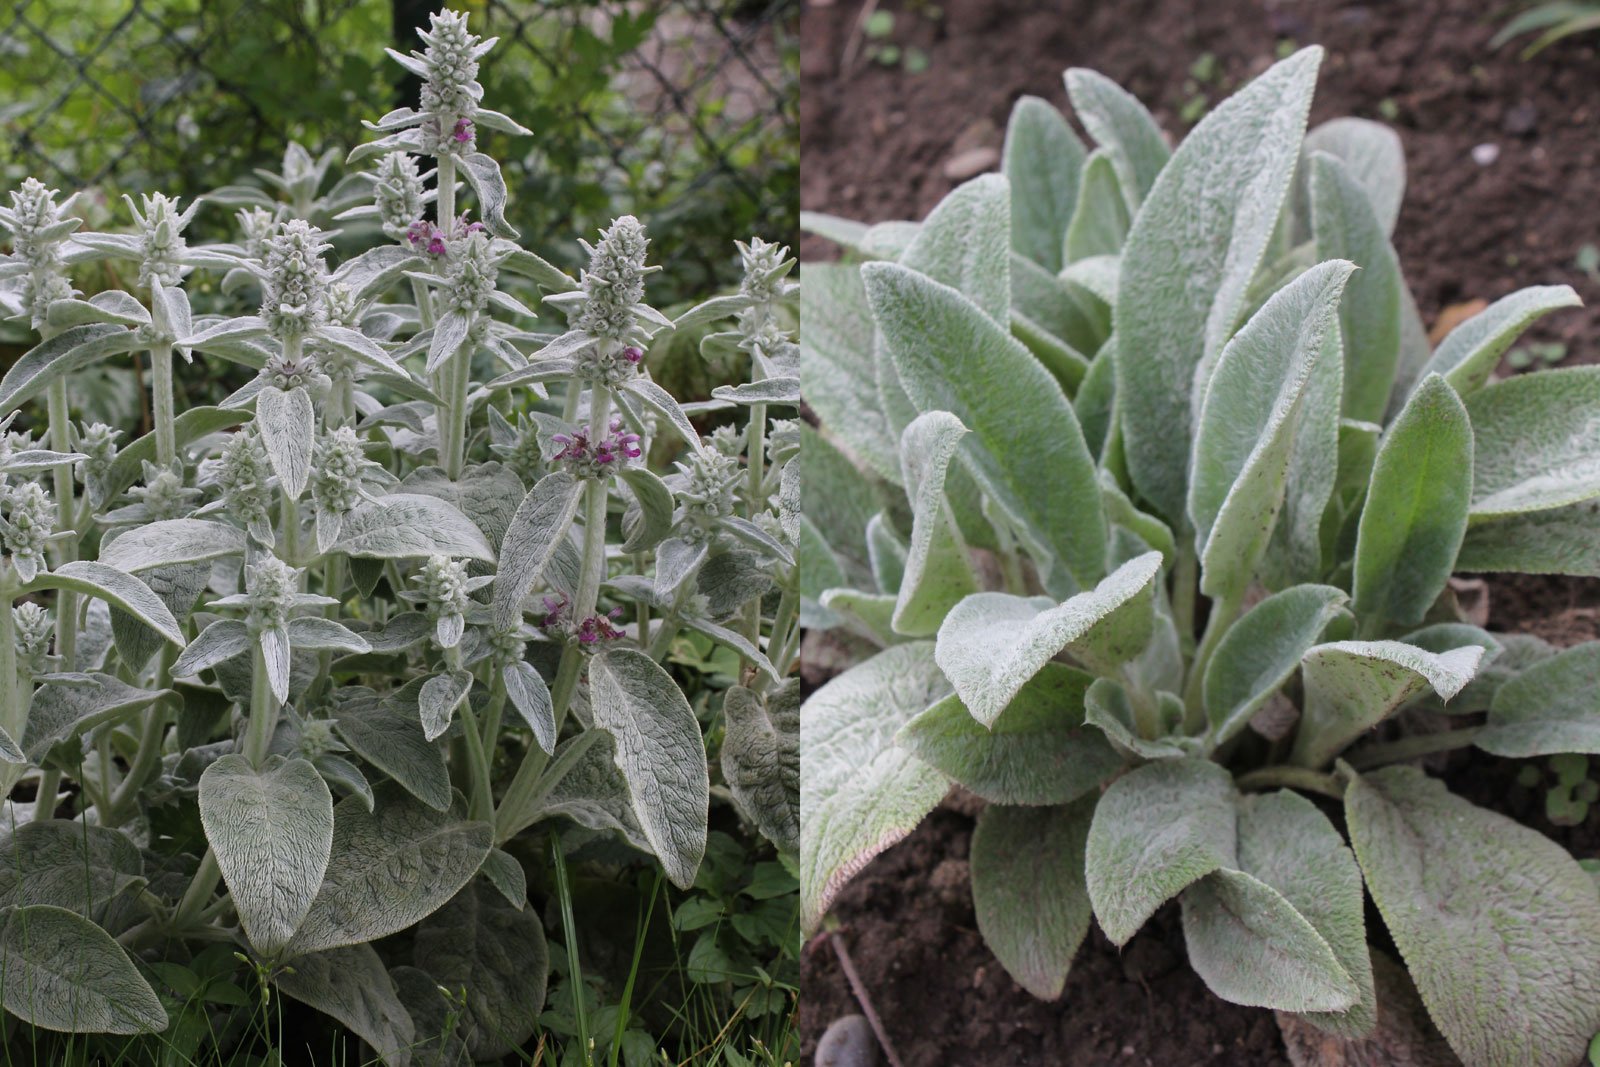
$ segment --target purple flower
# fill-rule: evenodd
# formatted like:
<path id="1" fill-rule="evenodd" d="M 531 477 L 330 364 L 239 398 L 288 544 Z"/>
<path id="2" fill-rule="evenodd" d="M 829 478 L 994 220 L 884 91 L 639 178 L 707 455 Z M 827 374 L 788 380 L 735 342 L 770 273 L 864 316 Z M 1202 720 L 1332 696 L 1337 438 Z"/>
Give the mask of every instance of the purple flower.
<path id="1" fill-rule="evenodd" d="M 542 625 L 547 628 L 557 625 L 560 621 L 567 608 L 567 598 L 563 593 L 556 596 L 544 596 L 543 605 L 547 613 L 544 618 Z"/>
<path id="2" fill-rule="evenodd" d="M 451 135 L 453 140 L 459 143 L 467 143 L 472 141 L 474 136 L 473 125 L 467 118 L 460 118 L 455 124 Z"/>
<path id="3" fill-rule="evenodd" d="M 632 364 L 638 365 L 643 358 L 644 354 L 643 350 L 636 346 L 628 346 L 623 349 L 623 356 Z"/>
<path id="4" fill-rule="evenodd" d="M 407 230 L 406 236 L 409 243 L 415 246 L 428 239 L 433 226 L 425 220 L 419 219 L 410 224 Z"/>

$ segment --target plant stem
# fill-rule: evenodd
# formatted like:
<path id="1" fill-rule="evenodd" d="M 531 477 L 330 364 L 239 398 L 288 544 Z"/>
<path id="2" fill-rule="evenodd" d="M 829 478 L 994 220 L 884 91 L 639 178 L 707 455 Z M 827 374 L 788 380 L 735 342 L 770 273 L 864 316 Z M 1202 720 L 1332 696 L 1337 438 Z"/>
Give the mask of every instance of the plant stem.
<path id="1" fill-rule="evenodd" d="M 1483 727 L 1473 726 L 1434 733 L 1407 737 L 1393 741 L 1366 745 L 1352 753 L 1346 760 L 1358 772 L 1431 754 L 1449 751 L 1471 745 Z"/>
<path id="2" fill-rule="evenodd" d="M 272 689 L 265 661 L 265 656 L 258 637 L 252 651 L 252 686 L 251 703 L 243 753 L 253 765 L 259 766 L 267 755 L 277 722 L 279 710 L 277 699 Z"/>
<path id="3" fill-rule="evenodd" d="M 472 794 L 469 806 L 469 818 L 476 820 L 491 820 L 494 813 L 489 762 L 479 724 L 469 699 L 462 704 L 462 713 L 464 724 L 463 735 L 468 753 Z"/>
<path id="4" fill-rule="evenodd" d="M 1220 597 L 1213 601 L 1205 632 L 1192 662 L 1184 693 L 1186 732 L 1193 733 L 1204 726 L 1204 678 L 1206 669 L 1217 645 L 1236 619 L 1243 601 L 1240 595 Z"/>
<path id="5" fill-rule="evenodd" d="M 1280 765 L 1258 769 L 1239 776 L 1236 780 L 1237 787 L 1242 790 L 1261 790 L 1285 787 L 1316 793 L 1338 800 L 1344 797 L 1344 787 L 1338 776 L 1305 768 L 1285 765 Z"/>
<path id="6" fill-rule="evenodd" d="M 176 458 L 174 399 L 172 367 L 172 345 L 160 344 L 150 348 L 153 417 L 158 465 L 164 469 L 169 468 Z"/>
<path id="7" fill-rule="evenodd" d="M 199 918 L 202 911 L 209 901 L 212 893 L 220 880 L 220 870 L 214 852 L 208 848 L 194 877 L 174 913 L 172 923 L 174 929 L 183 930 L 193 925 Z"/>
<path id="8" fill-rule="evenodd" d="M 1181 640 L 1191 640 L 1194 629 L 1197 586 L 1197 556 L 1190 540 L 1185 536 L 1180 545 L 1174 567 L 1172 604 L 1175 624 Z"/>
<path id="9" fill-rule="evenodd" d="M 51 819 L 54 815 L 61 777 L 61 771 L 46 769 L 41 771 L 35 803 L 33 816 L 35 820 Z"/>
<path id="10" fill-rule="evenodd" d="M 167 703 L 164 699 L 147 709 L 138 740 L 134 758 L 127 775 L 109 799 L 109 810 L 102 813 L 102 825 L 121 825 L 123 813 L 160 760 L 163 734 L 168 720 Z M 170 682 L 170 661 L 164 654 L 162 673 L 167 675 Z M 158 680 L 164 689 L 166 683 Z"/>
<path id="11" fill-rule="evenodd" d="M 535 743 L 529 748 L 495 812 L 496 841 L 501 843 L 525 826 L 526 809 L 537 792 L 540 778 L 548 762 L 548 755 Z M 551 690 L 558 736 L 581 671 L 583 655 L 574 639 L 564 647 Z"/>
<path id="12" fill-rule="evenodd" d="M 77 554 L 78 537 L 73 524 L 75 517 L 73 472 L 71 464 L 60 464 L 53 469 L 54 489 L 58 511 L 58 532 L 73 532 L 73 536 L 57 541 L 57 565 L 74 560 Z M 74 670 L 76 663 L 75 650 L 77 631 L 77 594 L 63 589 L 57 593 L 55 650 L 65 670 Z M 63 453 L 71 451 L 68 397 L 64 378 L 59 378 L 49 386 L 48 402 L 49 431 L 52 449 Z"/>

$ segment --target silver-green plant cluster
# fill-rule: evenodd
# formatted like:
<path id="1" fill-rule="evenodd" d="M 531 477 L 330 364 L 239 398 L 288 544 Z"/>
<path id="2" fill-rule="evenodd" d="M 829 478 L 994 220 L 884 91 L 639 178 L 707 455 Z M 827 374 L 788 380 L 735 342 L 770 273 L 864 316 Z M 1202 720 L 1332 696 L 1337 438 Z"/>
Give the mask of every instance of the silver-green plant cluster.
<path id="1" fill-rule="evenodd" d="M 8 1012 L 42 1029 L 121 1034 L 164 1030 L 169 1016 L 144 963 L 208 941 L 236 942 L 272 989 L 335 1017 L 394 1066 L 430 1039 L 439 1063 L 504 1056 L 532 1034 L 546 997 L 546 936 L 510 843 L 528 833 L 608 835 L 656 858 L 673 884 L 693 884 L 705 848 L 713 778 L 698 716 L 662 662 L 687 633 L 733 650 L 740 668 L 724 699 L 718 794 L 787 856 L 798 853 L 798 538 L 798 424 L 768 416 L 799 405 L 792 259 L 773 243 L 741 243 L 744 285 L 671 321 L 647 303 L 649 241 L 639 220 L 620 217 L 588 247 L 589 268 L 574 279 L 515 243 L 499 166 L 478 140 L 531 132 L 482 104 L 477 68 L 494 43 L 470 32 L 465 14 L 439 12 L 413 55 L 390 54 L 422 83 L 421 107 L 385 114 L 349 161 L 371 163 L 322 192 L 338 156 L 289 147 L 282 172 L 189 203 L 156 194 L 132 204 L 132 233 L 88 233 L 56 192 L 30 179 L 0 212 L 12 251 L 0 260 L 0 311 L 25 319 L 41 338 L 0 381 L 0 412 L 45 401 L 47 440 L 11 430 L 0 440 L 0 786 L 33 785 L 35 802 L 6 801 L 0 836 L 0 998 Z M 144 363 L 154 430 L 140 438 L 70 420 L 72 375 L 104 359 Z M 749 357 L 750 380 L 682 406 L 648 374 L 650 345 L 689 325 L 706 333 L 703 348 Z M 197 352 L 248 368 L 253 377 L 219 405 L 177 410 L 174 375 L 200 371 Z M 197 211 L 238 208 L 236 244 L 189 245 L 184 233 Z M 73 268 L 107 257 L 127 262 L 131 290 L 79 294 Z M 197 270 L 252 314 L 197 315 L 186 287 Z M 169 813 L 188 807 L 204 826 L 203 856 L 163 845 Z M 727 424 L 703 440 L 691 415 Z M 497 790 L 496 754 L 513 768 Z"/>
<path id="2" fill-rule="evenodd" d="M 1293 1014 L 1341 1038 L 1369 1034 L 1380 1010 L 1363 903 L 1369 894 L 1439 1030 L 1469 1067 L 1573 1064 L 1600 1026 L 1600 893 L 1578 861 L 1544 835 L 1466 800 L 1415 765 L 1416 757 L 1471 745 L 1510 758 L 1600 751 L 1600 642 L 1559 651 L 1530 636 L 1489 633 L 1462 620 L 1449 582 L 1454 571 L 1600 574 L 1600 368 L 1557 369 L 1494 380 L 1499 357 L 1532 320 L 1578 301 L 1568 286 L 1533 287 L 1503 297 L 1430 348 L 1391 244 L 1405 180 L 1399 138 L 1374 122 L 1342 118 L 1305 131 L 1321 49 L 1307 48 L 1271 68 L 1205 118 L 1171 151 L 1150 114 L 1122 88 L 1086 69 L 1067 72 L 1067 89 L 1092 151 L 1048 102 L 1025 97 L 1010 117 L 1002 171 L 959 186 L 923 221 L 864 225 L 813 215 L 804 224 L 854 250 L 857 263 L 807 265 L 802 303 L 802 378 L 822 430 L 806 434 L 801 552 L 806 623 L 878 648 L 802 705 L 802 916 L 814 930 L 849 877 L 913 828 L 955 783 L 984 799 L 969 853 L 979 929 L 1012 977 L 1039 997 L 1057 998 L 1092 920 L 1121 946 L 1167 901 L 1178 900 L 1190 963 L 1218 997 Z"/>

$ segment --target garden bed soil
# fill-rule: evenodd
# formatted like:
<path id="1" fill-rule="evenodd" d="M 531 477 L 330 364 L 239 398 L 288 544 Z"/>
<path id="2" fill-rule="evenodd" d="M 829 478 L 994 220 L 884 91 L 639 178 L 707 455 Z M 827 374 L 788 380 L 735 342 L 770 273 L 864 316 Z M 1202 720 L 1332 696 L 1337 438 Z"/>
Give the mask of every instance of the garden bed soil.
<path id="1" fill-rule="evenodd" d="M 896 15 L 893 41 L 926 54 L 928 70 L 916 75 L 860 57 L 841 63 L 861 15 L 857 0 L 811 1 L 802 20 L 802 207 L 866 221 L 921 217 L 955 185 L 945 166 L 963 151 L 1000 148 L 1007 114 L 1019 94 L 1035 93 L 1065 108 L 1061 70 L 1079 64 L 1105 72 L 1148 102 L 1167 131 L 1180 134 L 1191 62 L 1207 52 L 1220 75 L 1208 90 L 1213 103 L 1269 64 L 1284 41 L 1328 47 L 1311 122 L 1348 114 L 1390 121 L 1401 133 L 1409 165 L 1408 190 L 1394 242 L 1428 324 L 1475 300 L 1491 301 L 1523 285 L 1569 283 L 1589 306 L 1552 315 L 1527 336 L 1566 345 L 1566 364 L 1600 362 L 1600 284 L 1574 267 L 1579 247 L 1600 241 L 1600 55 L 1581 37 L 1522 63 L 1514 45 L 1493 53 L 1487 47 L 1502 14 L 1475 0 L 1408 0 L 1404 3 L 1267 2 L 1263 0 L 1057 0 L 944 0 L 938 19 L 900 0 L 881 4 Z M 1271 1013 L 1224 1004 L 1188 968 L 1175 908 L 1167 907 L 1122 951 L 1093 930 L 1072 969 L 1062 1002 L 1042 1004 L 1014 984 L 982 944 L 972 911 L 966 861 L 974 805 L 954 798 L 860 874 L 837 900 L 839 932 L 906 1067 L 1087 1067 L 1178 1064 L 1277 1067 L 1291 1062 Z M 1600 581 L 1510 576 L 1490 579 L 1490 629 L 1533 632 L 1561 646 L 1600 637 Z M 1555 827 L 1543 815 L 1542 791 L 1515 784 L 1520 764 L 1469 750 L 1434 766 L 1454 790 L 1552 836 L 1580 856 L 1600 856 L 1600 812 L 1578 827 Z M 859 1010 L 831 947 L 819 938 L 804 951 L 802 1012 L 806 1063 L 822 1030 L 835 1016 Z M 817 238 L 805 238 L 802 259 L 831 259 L 835 249 Z M 1474 147 L 1495 144 L 1498 158 L 1486 167 L 1473 161 Z M 1381 945 L 1382 925 L 1369 908 L 1369 927 Z"/>

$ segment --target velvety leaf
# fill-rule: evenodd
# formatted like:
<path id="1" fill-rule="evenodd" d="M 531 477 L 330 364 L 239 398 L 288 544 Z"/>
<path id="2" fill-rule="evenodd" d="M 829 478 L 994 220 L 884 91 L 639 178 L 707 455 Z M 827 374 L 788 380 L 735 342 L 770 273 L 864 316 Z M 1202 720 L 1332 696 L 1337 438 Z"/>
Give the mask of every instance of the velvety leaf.
<path id="1" fill-rule="evenodd" d="M 492 829 L 487 823 L 464 821 L 454 814 L 426 807 L 396 786 L 386 784 L 376 788 L 374 810 L 368 812 L 358 798 L 346 798 L 335 807 L 331 851 L 324 878 L 309 911 L 289 947 L 291 954 L 314 952 L 377 939 L 409 927 L 450 900 L 480 867 L 492 844 Z"/>
<path id="2" fill-rule="evenodd" d="M 1045 555 L 1037 561 L 1046 571 L 1062 566 L 1079 584 L 1095 583 L 1103 572 L 1106 528 L 1098 503 L 1094 466 L 1070 405 L 1057 384 L 1022 346 L 958 292 L 894 264 L 875 263 L 863 268 L 870 300 L 903 383 L 921 411 L 948 410 L 972 432 L 964 456 L 981 483 Z M 1058 491 L 1037 493 L 1039 478 L 1047 476 Z"/>
<path id="3" fill-rule="evenodd" d="M 1073 262 L 1093 257 L 1120 253 L 1130 225 L 1129 208 L 1116 171 L 1114 159 L 1107 149 L 1101 148 L 1092 153 L 1085 163 L 1076 206 L 1066 236 L 1067 261 Z"/>
<path id="4" fill-rule="evenodd" d="M 1085 721 L 1094 726 L 1109 740 L 1114 751 L 1126 751 L 1143 760 L 1175 759 L 1200 754 L 1200 743 L 1175 730 L 1182 720 L 1183 707 L 1180 700 L 1167 692 L 1155 695 L 1155 714 L 1162 736 L 1148 737 L 1141 735 L 1131 695 L 1125 685 L 1108 677 L 1096 679 L 1084 695 Z"/>
<path id="5" fill-rule="evenodd" d="M 244 530 L 222 523 L 190 518 L 159 521 L 130 529 L 103 545 L 100 555 L 100 563 L 128 573 L 135 573 L 157 567 L 181 563 L 192 563 L 244 553 L 246 538 Z"/>
<path id="6" fill-rule="evenodd" d="M 877 400 L 877 383 L 873 350 L 874 326 L 858 266 L 819 263 L 806 265 L 800 300 L 802 329 L 800 339 L 801 374 L 806 400 L 828 431 L 846 443 L 851 451 L 881 477 L 892 481 L 900 476 L 895 456 L 896 439 Z"/>
<path id="7" fill-rule="evenodd" d="M 1536 663 L 1505 681 L 1495 693 L 1486 726 L 1475 738 L 1476 746 L 1503 757 L 1523 758 L 1564 753 L 1600 754 L 1600 691 L 1594 683 L 1600 676 L 1600 642 L 1586 642 Z"/>
<path id="8" fill-rule="evenodd" d="M 1467 396 L 1483 386 L 1504 353 L 1523 331 L 1536 320 L 1557 309 L 1581 305 L 1581 300 L 1569 285 L 1527 287 L 1498 300 L 1451 331 L 1440 343 L 1423 369 L 1421 377 L 1431 373 L 1441 373 L 1458 393 Z"/>
<path id="9" fill-rule="evenodd" d="M 123 950 L 108 933 L 76 913 L 63 908 L 41 904 L 0 910 L 0 973 L 6 975 L 0 993 L 5 1009 L 25 1022 L 47 1030 L 75 1033 L 137 1034 L 163 1031 L 168 1019 L 161 1002 Z"/>
<path id="10" fill-rule="evenodd" d="M 443 749 L 425 739 L 418 717 L 405 715 L 392 704 L 372 696 L 342 701 L 336 708 L 334 718 L 339 736 L 351 749 L 435 811 L 447 811 L 451 804 L 451 787 Z"/>
<path id="11" fill-rule="evenodd" d="M 1339 117 L 1314 127 L 1306 134 L 1304 148 L 1308 158 L 1321 151 L 1337 159 L 1370 203 L 1372 211 L 1386 237 L 1393 233 L 1402 202 L 1406 181 L 1404 152 L 1399 135 L 1389 127 L 1375 121 L 1351 117 Z"/>
<path id="12" fill-rule="evenodd" d="M 409 1061 L 410 1049 L 417 1036 L 412 1018 L 401 1002 L 377 952 L 369 944 L 356 944 L 298 957 L 291 967 L 275 974 L 272 982 L 282 993 L 336 1019 L 373 1048 L 389 1064 L 403 1064 Z"/>
<path id="13" fill-rule="evenodd" d="M 315 413 L 310 397 L 304 388 L 297 387 L 286 392 L 268 384 L 258 394 L 256 404 L 256 425 L 273 471 L 278 475 L 280 486 L 293 499 L 299 499 L 309 479 L 315 434 Z"/>
<path id="14" fill-rule="evenodd" d="M 1600 576 L 1600 539 L 1594 535 L 1600 518 L 1600 501 L 1591 499 L 1559 508 L 1514 514 L 1470 523 L 1455 564 L 1462 571 Z"/>
<path id="15" fill-rule="evenodd" d="M 1218 645 L 1207 667 L 1204 685 L 1205 704 L 1214 742 L 1219 744 L 1235 736 L 1299 668 L 1303 655 L 1320 641 L 1327 626 L 1342 610 L 1348 598 L 1342 590 L 1329 586 L 1301 584 L 1262 600 L 1230 627 Z"/>
<path id="16" fill-rule="evenodd" d="M 1107 936 L 1117 945 L 1124 945 L 1160 905 L 1209 873 L 1234 863 L 1236 834 L 1235 791 L 1229 772 L 1205 759 L 1181 759 L 1154 762 L 1135 769 L 1113 783 L 1102 796 L 1095 812 L 1086 845 L 1087 886 L 1094 913 Z"/>
<path id="17" fill-rule="evenodd" d="M 448 730 L 457 708 L 467 699 L 473 684 L 473 676 L 470 671 L 458 670 L 450 672 L 432 675 L 424 682 L 418 695 L 418 708 L 425 738 L 432 742 Z"/>
<path id="18" fill-rule="evenodd" d="M 165 691 L 152 691 L 132 686 L 118 678 L 104 674 L 57 675 L 34 691 L 20 743 L 30 762 L 41 763 L 58 744 L 102 724 L 115 721 L 148 707 L 169 694 Z"/>
<path id="19" fill-rule="evenodd" d="M 903 433 L 900 451 L 904 481 L 913 511 L 912 538 L 900 581 L 894 586 L 898 593 L 892 625 L 896 632 L 910 636 L 927 636 L 935 632 L 946 613 L 965 596 L 978 589 L 958 526 L 949 515 L 944 489 L 948 467 L 967 431 L 955 417 L 945 412 L 929 412 L 918 417 Z"/>
<path id="20" fill-rule="evenodd" d="M 233 904 L 254 948 L 269 958 L 277 955 L 289 941 L 310 909 L 328 863 L 334 828 L 333 803 L 327 785 L 309 761 L 272 756 L 256 768 L 242 755 L 229 753 L 210 765 L 200 779 L 199 808 L 207 839 L 215 855 Z"/>
<path id="21" fill-rule="evenodd" d="M 903 267 L 921 273 L 961 293 L 1003 327 L 1009 325 L 1011 300 L 1011 185 L 1003 176 L 983 175 L 956 188 L 934 208 L 898 261 Z"/>
<path id="22" fill-rule="evenodd" d="M 792 679 L 765 696 L 739 685 L 728 689 L 724 698 L 725 735 L 720 757 L 723 775 L 741 813 L 783 852 L 798 853 L 800 845 L 800 800 L 801 761 L 799 731 L 800 679 Z"/>
<path id="23" fill-rule="evenodd" d="M 1337 305 L 1354 265 L 1341 260 L 1317 265 L 1274 294 L 1223 350 L 1202 407 L 1194 443 L 1194 465 L 1190 476 L 1188 512 L 1202 556 L 1202 592 L 1231 601 L 1241 596 L 1266 546 L 1286 494 L 1285 482 L 1318 364 L 1340 358 Z M 1327 489 L 1330 493 L 1338 440 L 1335 422 L 1332 439 L 1323 443 L 1330 454 Z M 1324 495 L 1311 520 L 1319 525 Z M 1123 433 L 1132 431 L 1125 419 Z"/>
<path id="24" fill-rule="evenodd" d="M 1003 172 L 1012 189 L 1011 247 L 1053 273 L 1061 269 L 1065 236 L 1077 198 L 1078 182 L 1086 150 L 1061 114 L 1049 102 L 1034 96 L 1021 96 L 1014 105 L 1009 119 L 1003 154 Z"/>
<path id="25" fill-rule="evenodd" d="M 45 392 L 52 383 L 111 357 L 146 347 L 136 331 L 105 324 L 88 324 L 68 328 L 26 352 L 12 364 L 0 381 L 0 411 L 13 411 Z"/>
<path id="26" fill-rule="evenodd" d="M 459 1022 L 473 1059 L 490 1062 L 512 1053 L 535 1031 L 545 1002 L 549 964 L 545 934 L 537 911 L 512 907 L 484 880 L 475 880 L 419 926 L 414 941 L 414 962 L 444 988 L 466 991 L 465 1012 Z"/>
<path id="27" fill-rule="evenodd" d="M 1600 367 L 1585 366 L 1517 376 L 1486 387 L 1469 397 L 1466 405 L 1476 442 L 1476 463 L 1471 506 L 1471 521 L 1557 508 L 1600 496 L 1600 439 L 1591 424 L 1600 396 Z"/>
<path id="28" fill-rule="evenodd" d="M 1123 255 L 1114 323 L 1120 350 L 1140 357 L 1117 362 L 1118 391 L 1125 406 L 1122 424 L 1132 485 L 1171 522 L 1184 515 L 1195 390 L 1203 397 L 1210 368 L 1243 315 L 1246 291 L 1270 241 L 1297 162 L 1321 50 L 1311 46 L 1274 66 L 1201 119 L 1161 172 L 1134 221 Z"/>
<path id="29" fill-rule="evenodd" d="M 1532 1067 L 1566 1067 L 1582 1058 L 1592 1035 L 1600 1028 L 1600 976 L 1592 965 L 1600 950 L 1600 899 L 1589 876 L 1563 849 L 1537 831 L 1465 801 L 1415 767 L 1394 767 L 1355 778 L 1346 791 L 1346 820 L 1367 885 L 1434 1022 L 1468 1067 L 1526 1064 Z"/>
<path id="30" fill-rule="evenodd" d="M 109 604 L 126 612 L 154 630 L 167 640 L 181 648 L 186 644 L 183 634 L 171 612 L 156 594 L 139 578 L 101 563 L 86 561 L 77 561 L 64 564 L 49 572 L 41 574 L 17 591 L 23 594 L 49 589 L 63 589 L 104 600 Z"/>
<path id="31" fill-rule="evenodd" d="M 511 629 L 521 617 L 523 602 L 550 562 L 574 518 L 581 495 L 582 485 L 565 472 L 556 472 L 543 477 L 526 496 L 513 517 L 501 546 L 501 561 L 492 588 L 492 605 L 495 624 L 502 629 Z"/>
<path id="32" fill-rule="evenodd" d="M 414 558 L 438 554 L 493 562 L 496 558 L 494 548 L 471 520 L 452 504 L 435 496 L 417 493 L 393 493 L 360 505 L 344 517 L 335 550 L 353 557 L 392 559 Z"/>
<path id="33" fill-rule="evenodd" d="M 1380 444 L 1360 522 L 1354 562 L 1354 610 L 1366 626 L 1386 620 L 1402 625 L 1419 624 L 1448 582 L 1467 527 L 1467 511 L 1473 490 L 1474 432 L 1465 407 L 1444 379 L 1430 374 L 1412 395 Z"/>
<path id="34" fill-rule="evenodd" d="M 698 722 L 677 683 L 649 656 L 631 649 L 611 649 L 594 657 L 589 664 L 591 708 L 596 726 L 608 732 L 616 742 L 615 762 L 630 787 L 635 815 L 671 881 L 682 889 L 692 885 L 705 849 L 709 800 L 709 780 L 705 749 Z"/>
<path id="35" fill-rule="evenodd" d="M 1301 660 L 1305 694 L 1303 712 L 1290 760 L 1303 767 L 1319 767 L 1412 698 L 1430 689 L 1447 701 L 1471 680 L 1485 649 L 1475 644 L 1438 654 L 1396 641 L 1341 641 L 1312 647 Z"/>
<path id="36" fill-rule="evenodd" d="M 992 804 L 980 812 L 972 836 L 970 854 L 973 900 L 980 934 L 1013 979 L 1035 996 L 1050 1001 L 1062 995 L 1071 962 L 1089 929 L 1092 912 L 1085 884 L 1084 853 L 1095 803 L 1091 796 L 1067 807 L 1014 807 Z"/>
<path id="37" fill-rule="evenodd" d="M 988 728 L 976 720 L 956 695 L 943 698 L 907 722 L 897 736 L 897 744 L 990 803 L 1010 805 L 1063 805 L 1091 792 L 1123 767 L 1123 760 L 1097 732 L 1084 726 L 1084 694 L 1094 679 L 1089 674 L 1064 664 L 1049 663 L 1028 681 Z"/>
<path id="38" fill-rule="evenodd" d="M 555 782 L 536 804 L 529 825 L 544 818 L 565 816 L 590 829 L 619 831 L 630 845 L 648 853 L 652 848 L 635 815 L 630 790 L 616 764 L 616 742 L 604 730 L 588 730 L 559 744 L 546 776 Z"/>
<path id="39" fill-rule="evenodd" d="M 1153 551 L 1127 563 L 1094 588 L 1053 607 L 1045 598 L 1025 598 L 1002 593 L 977 593 L 966 598 L 951 611 L 940 628 L 937 641 L 937 663 L 976 720 L 991 726 L 1026 684 L 1049 661 L 1065 650 L 1097 673 L 1111 673 L 1145 648 L 1153 628 L 1152 584 L 1160 571 L 1161 555 Z"/>
<path id="40" fill-rule="evenodd" d="M 553 752 L 557 740 L 552 698 L 544 679 L 532 664 L 520 660 L 507 665 L 501 673 L 508 698 L 514 708 L 532 730 L 536 741 L 545 752 Z"/>
<path id="41" fill-rule="evenodd" d="M 945 794 L 949 785 L 943 776 L 897 745 L 894 738 L 903 725 L 950 690 L 934 662 L 932 643 L 918 642 L 893 647 L 837 676 L 814 693 L 803 706 L 800 725 L 804 770 L 801 781 L 801 904 L 803 929 L 814 932 L 843 885 L 874 857 L 907 835 Z"/>
<path id="42" fill-rule="evenodd" d="M 652 549 L 668 536 L 671 530 L 674 504 L 671 492 L 660 478 L 642 466 L 623 470 L 620 476 L 632 492 L 637 509 L 637 516 L 631 528 L 625 518 L 625 540 L 622 546 L 624 552 L 640 552 Z M 631 508 L 628 515 L 635 515 Z"/>
<path id="43" fill-rule="evenodd" d="M 480 215 L 487 229 L 497 237 L 514 240 L 519 236 L 518 231 L 506 222 L 505 213 L 508 198 L 506 184 L 499 165 L 493 157 L 481 152 L 474 152 L 460 158 L 460 174 L 472 188 L 478 200 Z"/>
<path id="44" fill-rule="evenodd" d="M 126 834 L 116 830 L 51 817 L 24 823 L 0 836 L 0 853 L 7 861 L 0 865 L 0 909 L 45 904 L 66 908 L 94 921 L 120 894 L 144 882 L 144 864 L 139 849 Z"/>
<path id="45" fill-rule="evenodd" d="M 1098 145 L 1109 153 L 1127 201 L 1130 214 L 1136 212 L 1171 155 L 1159 126 L 1144 105 L 1114 82 L 1097 72 L 1082 68 L 1070 68 L 1065 75 L 1066 87 L 1074 109 L 1085 128 Z"/>

